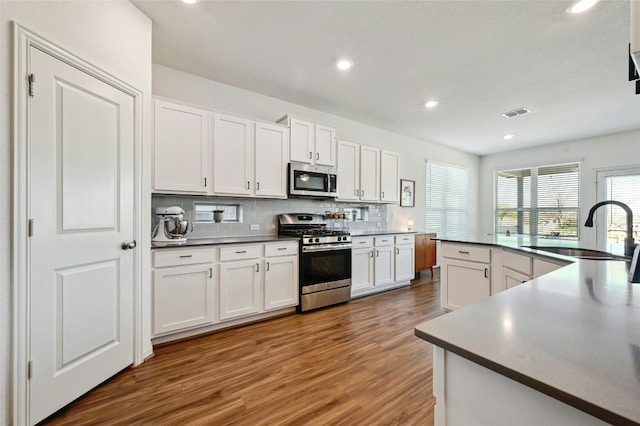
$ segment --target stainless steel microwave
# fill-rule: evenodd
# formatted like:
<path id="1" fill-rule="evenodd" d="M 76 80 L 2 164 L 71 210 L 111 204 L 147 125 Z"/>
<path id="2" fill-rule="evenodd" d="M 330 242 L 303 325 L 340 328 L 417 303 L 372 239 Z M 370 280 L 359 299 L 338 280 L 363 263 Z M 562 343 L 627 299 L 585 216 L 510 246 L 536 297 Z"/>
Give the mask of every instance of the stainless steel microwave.
<path id="1" fill-rule="evenodd" d="M 327 166 L 314 165 L 292 161 L 289 165 L 289 196 L 295 196 L 332 198 L 337 196 L 337 179 L 334 168 Z"/>

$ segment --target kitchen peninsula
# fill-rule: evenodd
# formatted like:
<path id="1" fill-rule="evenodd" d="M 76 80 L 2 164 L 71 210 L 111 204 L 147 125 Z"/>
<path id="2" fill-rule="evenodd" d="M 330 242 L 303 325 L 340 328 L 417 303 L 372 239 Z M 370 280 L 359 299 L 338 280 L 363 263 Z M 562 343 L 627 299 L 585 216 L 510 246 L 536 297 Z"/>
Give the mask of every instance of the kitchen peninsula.
<path id="1" fill-rule="evenodd" d="M 436 425 L 479 424 L 511 424 L 528 425 L 551 424 L 640 424 L 640 284 L 627 283 L 629 262 L 614 260 L 579 260 L 549 273 L 417 326 L 415 335 L 434 344 L 433 392 L 436 397 Z M 492 247 L 500 247 L 494 239 Z M 523 248 L 523 253 L 533 252 Z"/>

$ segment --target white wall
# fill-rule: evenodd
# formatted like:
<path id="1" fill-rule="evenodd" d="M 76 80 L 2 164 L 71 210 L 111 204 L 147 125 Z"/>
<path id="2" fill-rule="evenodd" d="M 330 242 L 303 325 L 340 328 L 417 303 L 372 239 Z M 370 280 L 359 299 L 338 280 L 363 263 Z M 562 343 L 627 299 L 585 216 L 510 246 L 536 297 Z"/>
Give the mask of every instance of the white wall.
<path id="1" fill-rule="evenodd" d="M 596 203 L 595 170 L 612 167 L 619 167 L 633 165 L 640 165 L 640 131 L 634 131 L 584 139 L 562 142 L 531 148 L 507 152 L 481 157 L 480 162 L 480 214 L 480 233 L 492 233 L 494 225 L 494 192 L 493 171 L 514 168 L 556 164 L 581 161 L 580 194 L 580 215 L 579 222 L 584 223 L 590 207 Z M 580 231 L 581 245 L 586 248 L 595 247 L 595 229 L 581 226 Z"/>
<path id="2" fill-rule="evenodd" d="M 15 21 L 23 26 L 135 87 L 144 93 L 143 155 L 147 157 L 143 173 L 145 177 L 145 192 L 143 209 L 146 213 L 150 210 L 149 183 L 149 131 L 151 80 L 151 21 L 128 1 L 15 1 L 1 0 L 0 5 L 0 21 L 1 25 L 0 44 L 0 227 L 3 231 L 3 236 L 0 240 L 0 424 L 12 424 L 11 366 L 12 300 L 12 259 L 11 230 L 13 226 L 12 205 L 13 172 L 12 167 L 12 133 L 13 41 L 11 21 Z M 149 261 L 147 253 L 144 262 L 146 288 L 148 292 Z M 148 214 L 144 214 L 143 230 L 150 228 Z M 149 247 L 149 240 L 141 242 L 140 247 Z"/>
<path id="3" fill-rule="evenodd" d="M 414 219 L 414 229 L 420 231 L 425 229 L 425 161 L 427 159 L 468 167 L 470 175 L 470 212 L 471 234 L 477 233 L 478 203 L 478 178 L 479 157 L 437 144 L 407 137 L 320 111 L 220 83 L 160 65 L 153 64 L 153 91 L 154 95 L 272 122 L 288 114 L 310 119 L 335 127 L 337 138 L 388 149 L 400 153 L 400 178 L 414 180 L 416 184 L 415 208 L 388 206 L 388 225 L 394 229 L 406 229 L 408 218 Z"/>

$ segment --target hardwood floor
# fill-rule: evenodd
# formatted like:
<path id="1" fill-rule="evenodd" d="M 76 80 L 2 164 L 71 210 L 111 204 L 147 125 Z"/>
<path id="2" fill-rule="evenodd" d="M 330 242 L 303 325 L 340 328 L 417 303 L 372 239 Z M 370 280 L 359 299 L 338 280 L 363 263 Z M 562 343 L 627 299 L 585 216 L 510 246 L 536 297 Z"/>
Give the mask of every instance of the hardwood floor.
<path id="1" fill-rule="evenodd" d="M 127 369 L 49 418 L 45 423 L 50 425 L 145 424 L 276 425 L 433 425 L 432 366 L 431 345 L 414 336 L 413 326 L 444 313 L 439 306 L 439 283 L 437 279 L 427 277 L 413 281 L 412 286 L 354 300 L 348 303 L 302 314 L 290 315 L 234 329 L 226 330 L 155 348 L 155 356 L 138 367 Z"/>

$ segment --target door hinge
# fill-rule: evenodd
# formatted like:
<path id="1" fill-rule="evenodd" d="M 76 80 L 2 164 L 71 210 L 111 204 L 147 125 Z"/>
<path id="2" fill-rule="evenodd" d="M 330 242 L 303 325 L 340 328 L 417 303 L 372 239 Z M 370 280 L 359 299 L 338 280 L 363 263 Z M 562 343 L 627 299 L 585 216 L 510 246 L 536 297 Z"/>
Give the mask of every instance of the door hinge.
<path id="1" fill-rule="evenodd" d="M 30 97 L 34 97 L 35 89 L 35 76 L 34 74 L 30 74 L 28 78 L 29 86 L 29 95 Z"/>
<path id="2" fill-rule="evenodd" d="M 30 360 L 27 365 L 27 378 L 30 379 L 32 378 L 33 368 L 33 362 L 34 361 Z"/>
<path id="3" fill-rule="evenodd" d="M 28 222 L 28 236 L 31 237 L 33 236 L 34 230 L 34 221 L 33 219 L 29 219 Z"/>

